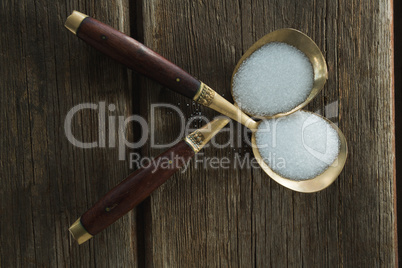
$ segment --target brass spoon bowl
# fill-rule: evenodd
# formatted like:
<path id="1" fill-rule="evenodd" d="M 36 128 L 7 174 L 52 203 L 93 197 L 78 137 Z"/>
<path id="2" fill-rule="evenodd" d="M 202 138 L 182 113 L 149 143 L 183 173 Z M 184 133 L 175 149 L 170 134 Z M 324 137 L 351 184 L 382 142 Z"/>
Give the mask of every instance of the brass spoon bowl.
<path id="1" fill-rule="evenodd" d="M 267 34 L 251 46 L 241 58 L 235 68 L 232 77 L 232 96 L 235 102 L 235 106 L 239 107 L 233 93 L 233 82 L 235 75 L 244 61 L 249 58 L 252 54 L 266 44 L 273 42 L 281 42 L 292 46 L 298 49 L 306 55 L 310 62 L 313 68 L 314 76 L 313 86 L 308 97 L 301 103 L 289 111 L 287 111 L 270 116 L 261 117 L 250 114 L 249 115 L 259 119 L 270 119 L 285 116 L 295 112 L 301 109 L 309 103 L 322 89 L 328 77 L 327 65 L 321 51 L 311 38 L 296 29 L 285 28 Z M 345 164 L 347 156 L 347 143 L 343 134 L 336 125 L 324 117 L 317 115 L 325 120 L 337 131 L 340 143 L 338 156 L 332 164 L 322 173 L 312 179 L 304 180 L 293 180 L 282 176 L 271 169 L 263 159 L 256 144 L 256 133 L 261 122 L 249 121 L 249 127 L 253 133 L 251 141 L 254 155 L 257 161 L 264 171 L 274 180 L 283 186 L 292 190 L 300 192 L 309 193 L 316 192 L 324 189 L 334 182 L 342 170 Z"/>
<path id="2" fill-rule="evenodd" d="M 310 193 L 315 192 L 322 190 L 326 188 L 334 182 L 341 172 L 345 164 L 347 156 L 348 151 L 347 144 L 346 140 L 343 134 L 337 126 L 332 122 L 326 118 L 312 112 L 304 111 L 315 115 L 320 117 L 329 123 L 331 127 L 337 131 L 340 143 L 339 152 L 337 157 L 331 165 L 322 173 L 315 177 L 311 179 L 305 180 L 293 180 L 282 176 L 271 169 L 268 165 L 263 159 L 256 144 L 256 131 L 253 132 L 251 142 L 252 140 L 252 149 L 255 157 L 257 161 L 263 170 L 274 180 L 278 183 L 285 187 L 295 191 L 306 193 Z"/>
<path id="3" fill-rule="evenodd" d="M 229 102 L 211 89 L 203 90 L 204 86 L 208 88 L 206 85 L 202 86 L 199 92 L 194 98 L 194 100 L 219 112 L 241 123 L 253 131 L 258 127 L 258 123 L 249 117 L 253 117 L 259 119 L 267 119 L 279 117 L 287 115 L 299 110 L 308 104 L 322 89 L 325 84 L 328 77 L 327 65 L 325 59 L 320 50 L 313 40 L 303 33 L 297 30 L 289 28 L 285 28 L 267 34 L 251 46 L 241 58 L 235 68 L 232 76 L 231 89 L 231 93 L 235 103 L 233 104 Z M 253 53 L 263 46 L 272 42 L 281 42 L 292 46 L 299 50 L 306 55 L 312 66 L 314 75 L 313 85 L 307 98 L 300 104 L 288 111 L 286 111 L 270 116 L 260 116 L 248 113 L 246 111 L 242 110 L 233 93 L 233 82 L 235 75 L 244 61 L 250 57 Z M 202 102 L 202 95 L 211 96 L 210 102 Z"/>
<path id="4" fill-rule="evenodd" d="M 304 107 L 320 92 L 325 84 L 328 77 L 327 65 L 325 59 L 317 45 L 316 45 L 312 39 L 303 33 L 297 30 L 289 28 L 277 30 L 266 35 L 260 39 L 249 48 L 239 61 L 234 70 L 231 81 L 232 87 L 231 93 L 236 106 L 240 107 L 236 101 L 236 99 L 233 93 L 233 83 L 235 75 L 244 61 L 249 58 L 252 54 L 265 45 L 272 42 L 281 42 L 293 46 L 305 54 L 309 60 L 313 68 L 314 76 L 313 86 L 308 97 L 300 104 L 289 111 L 287 111 L 270 116 L 263 116 L 265 117 L 258 116 L 244 112 L 247 114 L 256 118 L 262 119 L 267 118 L 274 118 L 288 115 Z"/>

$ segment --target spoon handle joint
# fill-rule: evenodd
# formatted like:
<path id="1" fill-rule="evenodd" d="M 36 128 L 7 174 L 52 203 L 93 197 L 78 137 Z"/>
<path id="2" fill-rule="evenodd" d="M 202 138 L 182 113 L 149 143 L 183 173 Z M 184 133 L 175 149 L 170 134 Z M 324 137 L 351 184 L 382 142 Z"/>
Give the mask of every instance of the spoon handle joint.
<path id="1" fill-rule="evenodd" d="M 208 86 L 202 82 L 201 83 L 200 87 L 193 99 L 195 101 L 220 113 L 227 116 L 232 119 L 240 123 L 254 131 L 257 129 L 258 123 L 251 118 L 239 109 L 239 108 L 228 101 Z"/>

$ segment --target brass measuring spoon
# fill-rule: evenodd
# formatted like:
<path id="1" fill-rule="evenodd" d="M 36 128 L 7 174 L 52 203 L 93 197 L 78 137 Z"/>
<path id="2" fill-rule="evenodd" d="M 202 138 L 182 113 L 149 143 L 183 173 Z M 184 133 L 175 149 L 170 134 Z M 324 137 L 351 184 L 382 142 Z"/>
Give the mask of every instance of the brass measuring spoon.
<path id="1" fill-rule="evenodd" d="M 68 18 L 65 24 L 66 28 L 83 40 L 100 51 L 130 68 L 195 101 L 203 105 L 211 108 L 237 121 L 250 129 L 255 137 L 259 123 L 252 119 L 235 105 L 230 103 L 205 84 L 196 79 L 180 68 L 145 46 L 132 38 L 80 12 L 74 11 Z M 312 89 L 306 100 L 289 111 L 273 115 L 275 117 L 287 115 L 300 109 L 313 99 L 323 87 L 327 79 L 327 69 L 325 60 L 319 48 L 308 36 L 294 29 L 281 29 L 265 36 L 254 44 L 244 55 L 235 69 L 235 74 L 241 63 L 262 46 L 271 42 L 281 42 L 295 47 L 304 53 L 312 64 L 314 76 Z M 275 180 L 284 186 L 296 191 L 305 192 L 314 192 L 325 188 L 336 179 L 335 172 L 325 172 L 313 179 L 302 181 L 294 181 L 277 176 Z M 345 156 L 339 155 L 340 160 L 346 157 L 346 141 L 338 128 L 333 124 L 339 134 L 339 138 L 345 149 L 341 148 L 339 152 L 345 152 Z M 265 166 L 260 156 L 259 161 L 260 165 Z M 323 177 L 327 178 L 323 182 L 318 183 Z M 257 147 L 254 139 L 252 147 Z M 272 117 L 255 117 L 263 119 Z M 270 175 L 268 169 L 262 168 Z M 339 172 L 343 169 L 344 161 L 342 165 Z"/>
<path id="2" fill-rule="evenodd" d="M 274 180 L 278 183 L 285 187 L 298 192 L 309 193 L 320 191 L 328 187 L 334 182 L 341 172 L 345 164 L 347 156 L 348 151 L 346 139 L 340 129 L 332 122 L 326 118 L 312 112 L 308 111 L 303 111 L 313 115 L 317 116 L 328 123 L 330 127 L 334 129 L 338 135 L 339 141 L 339 149 L 338 154 L 336 158 L 322 173 L 318 175 L 313 178 L 304 180 L 296 180 L 287 178 L 276 172 L 266 163 L 261 155 L 256 142 L 256 135 L 257 131 L 253 131 L 251 140 L 252 142 L 252 149 L 255 157 L 257 161 L 263 170 Z"/>

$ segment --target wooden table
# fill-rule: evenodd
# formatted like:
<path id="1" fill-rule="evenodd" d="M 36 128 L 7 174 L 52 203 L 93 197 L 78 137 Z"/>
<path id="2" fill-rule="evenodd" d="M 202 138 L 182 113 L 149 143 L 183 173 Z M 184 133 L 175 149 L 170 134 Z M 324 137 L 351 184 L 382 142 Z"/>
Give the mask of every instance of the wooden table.
<path id="1" fill-rule="evenodd" d="M 41 266 L 46 267 L 133 267 L 213 267 L 217 266 L 266 267 L 391 267 L 397 264 L 394 130 L 392 0 L 260 1 L 178 1 L 127 1 L 74 0 L 56 1 L 5 1 L 0 3 L 0 85 L 1 91 L 0 210 L 1 214 L 0 237 L 1 267 Z M 235 65 L 247 48 L 264 35 L 276 29 L 287 27 L 299 29 L 311 37 L 322 50 L 328 64 L 329 79 L 323 91 L 307 108 L 322 113 L 338 123 L 349 143 L 349 157 L 345 168 L 336 182 L 326 190 L 313 194 L 296 193 L 276 184 L 259 168 L 196 169 L 194 163 L 185 173 L 178 173 L 133 211 L 85 244 L 78 246 L 67 231 L 70 224 L 112 187 L 132 171 L 128 161 L 119 161 L 119 150 L 107 143 L 105 148 L 81 149 L 71 144 L 66 137 L 64 127 L 65 119 L 71 108 L 83 103 L 115 105 L 115 111 L 106 110 L 106 118 L 139 114 L 148 122 L 155 122 L 155 141 L 169 142 L 178 136 L 180 119 L 176 113 L 157 108 L 155 118 L 151 119 L 151 104 L 164 103 L 176 105 L 188 119 L 198 112 L 210 119 L 218 114 L 163 88 L 158 84 L 135 74 L 91 48 L 63 28 L 64 21 L 73 9 L 79 10 L 136 38 L 203 81 L 230 100 L 230 78 Z M 98 110 L 81 111 L 74 117 L 72 131 L 77 139 L 86 142 L 99 141 L 98 124 Z M 209 148 L 203 151 L 205 158 L 252 154 L 251 149 L 241 142 L 239 147 L 220 149 Z M 143 156 L 155 156 L 163 150 L 154 148 L 148 143 L 139 150 L 128 150 L 126 155 L 139 152 Z M 131 124 L 125 133 L 133 141 L 142 134 L 137 125 Z M 225 142 L 228 134 L 223 133 L 218 138 Z M 237 126 L 233 131 L 240 134 L 243 129 Z"/>

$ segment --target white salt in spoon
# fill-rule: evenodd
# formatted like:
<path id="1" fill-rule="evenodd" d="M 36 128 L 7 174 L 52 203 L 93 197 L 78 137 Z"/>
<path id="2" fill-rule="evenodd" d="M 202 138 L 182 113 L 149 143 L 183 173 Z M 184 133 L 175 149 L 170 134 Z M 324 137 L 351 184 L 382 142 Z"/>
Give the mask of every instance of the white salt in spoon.
<path id="1" fill-rule="evenodd" d="M 262 168 L 273 180 L 286 187 L 295 191 L 308 193 L 320 191 L 332 184 L 336 179 L 342 170 L 345 164 L 347 156 L 347 143 L 343 134 L 336 125 L 327 119 L 319 115 L 306 111 L 298 111 L 290 115 L 283 117 L 261 121 L 257 131 L 253 131 L 252 140 L 252 147 L 255 158 Z"/>
<path id="2" fill-rule="evenodd" d="M 235 105 L 247 114 L 264 120 L 259 122 L 251 121 L 248 125 L 252 132 L 252 147 L 256 159 L 264 171 L 273 179 L 280 184 L 295 191 L 308 193 L 320 191 L 333 183 L 341 172 L 345 164 L 347 155 L 347 142 L 341 131 L 328 119 L 307 111 L 298 111 L 312 100 L 323 87 L 327 79 L 327 69 L 325 60 L 319 48 L 308 36 L 294 29 L 281 29 L 266 35 L 254 44 L 241 58 L 234 71 L 232 78 L 232 95 L 235 101 Z"/>
<path id="3" fill-rule="evenodd" d="M 328 77 L 327 66 L 324 58 L 320 50 L 313 40 L 303 33 L 294 29 L 285 28 L 267 34 L 250 47 L 242 57 L 235 68 L 232 78 L 232 95 L 237 106 L 245 113 L 260 119 L 277 117 L 290 114 L 306 106 L 322 89 Z"/>

